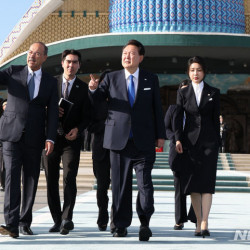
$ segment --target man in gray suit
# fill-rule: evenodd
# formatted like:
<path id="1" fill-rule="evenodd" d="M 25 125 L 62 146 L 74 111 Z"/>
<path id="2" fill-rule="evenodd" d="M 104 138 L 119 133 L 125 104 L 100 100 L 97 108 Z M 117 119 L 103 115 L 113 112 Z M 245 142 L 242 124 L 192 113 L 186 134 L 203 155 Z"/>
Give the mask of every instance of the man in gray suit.
<path id="1" fill-rule="evenodd" d="M 114 237 L 125 237 L 127 234 L 127 227 L 130 226 L 132 219 L 132 172 L 134 167 L 136 173 L 138 190 L 136 210 L 141 224 L 139 231 L 139 241 L 148 241 L 152 234 L 149 225 L 150 219 L 154 211 L 153 187 L 151 173 L 155 159 L 155 146 L 160 147 L 164 146 L 165 132 L 164 123 L 160 95 L 158 77 L 150 72 L 140 69 L 139 65 L 143 60 L 145 51 L 144 47 L 139 41 L 131 40 L 123 47 L 122 54 L 122 66 L 125 69 L 108 73 L 98 87 L 98 81 L 92 77 L 89 85 L 94 101 L 98 106 L 98 99 L 103 100 L 108 99 L 108 115 L 105 124 L 104 142 L 103 144 L 104 148 L 110 149 L 110 157 L 112 173 L 112 215 L 115 228 L 111 229 Z"/>
<path id="2" fill-rule="evenodd" d="M 3 143 L 3 154 L 6 171 L 5 196 L 4 205 L 4 214 L 6 225 L 0 226 L 0 233 L 8 235 L 14 238 L 19 237 L 19 229 L 22 234 L 29 235 L 34 234 L 30 228 L 32 220 L 32 209 L 34 202 L 40 171 L 41 152 L 44 147 L 47 155 L 53 151 L 58 121 L 58 104 L 57 83 L 55 79 L 40 68 L 47 58 L 47 54 L 48 48 L 41 42 L 36 42 L 30 46 L 27 56 L 27 66 L 11 66 L 0 72 L 0 84 L 7 86 L 8 92 L 8 102 L 4 113 L 0 120 L 0 139 Z M 20 213 L 21 199 L 21 174 L 22 176 L 22 207 Z M 46 134 L 45 133 L 45 122 L 46 124 Z"/>

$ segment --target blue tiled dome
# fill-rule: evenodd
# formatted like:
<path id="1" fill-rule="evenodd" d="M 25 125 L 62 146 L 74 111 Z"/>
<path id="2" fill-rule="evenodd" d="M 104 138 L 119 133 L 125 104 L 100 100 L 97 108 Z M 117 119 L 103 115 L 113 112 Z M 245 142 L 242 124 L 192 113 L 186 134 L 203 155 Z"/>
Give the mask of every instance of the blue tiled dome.
<path id="1" fill-rule="evenodd" d="M 244 0 L 162 0 L 110 0 L 110 8 L 109 23 L 111 32 L 158 32 L 214 32 L 237 33 L 245 33 L 245 25 L 244 4 Z"/>

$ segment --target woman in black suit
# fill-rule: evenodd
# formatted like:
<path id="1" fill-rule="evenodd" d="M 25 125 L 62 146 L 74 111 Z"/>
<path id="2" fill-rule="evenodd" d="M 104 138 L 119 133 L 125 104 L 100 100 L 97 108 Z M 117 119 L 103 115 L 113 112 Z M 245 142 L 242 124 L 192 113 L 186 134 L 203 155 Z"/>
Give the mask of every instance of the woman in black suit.
<path id="1" fill-rule="evenodd" d="M 178 117 L 178 122 L 176 136 L 176 148 L 177 152 L 186 154 L 188 160 L 186 170 L 186 178 L 183 184 L 185 194 L 191 194 L 191 199 L 197 220 L 197 227 L 195 233 L 196 236 L 201 236 L 205 237 L 210 235 L 208 228 L 208 218 L 212 202 L 212 195 L 215 191 L 216 173 L 217 167 L 218 151 L 220 139 L 220 126 L 219 122 L 220 106 L 220 94 L 219 90 L 210 86 L 203 81 L 206 73 L 206 67 L 202 58 L 196 56 L 189 59 L 187 71 L 190 79 L 192 82 L 188 87 L 178 90 L 177 95 L 177 103 L 181 108 Z M 183 117 L 184 111 L 186 116 L 185 121 L 185 127 L 182 131 L 183 121 Z"/>
<path id="2" fill-rule="evenodd" d="M 196 224 L 196 219 L 192 205 L 190 207 L 189 213 L 187 216 L 186 201 L 186 195 L 183 193 L 181 179 L 182 178 L 181 173 L 181 169 L 185 166 L 185 162 L 176 151 L 175 131 L 176 129 L 175 123 L 176 117 L 178 113 L 179 107 L 178 105 L 170 105 L 166 113 L 164 120 L 166 131 L 166 137 L 170 140 L 169 149 L 169 163 L 170 167 L 173 172 L 174 179 L 175 195 L 175 220 L 176 224 L 174 226 L 174 230 L 182 230 L 184 227 L 184 223 L 189 220 Z M 188 78 L 180 83 L 179 88 L 184 88 L 188 86 L 191 82 Z"/>

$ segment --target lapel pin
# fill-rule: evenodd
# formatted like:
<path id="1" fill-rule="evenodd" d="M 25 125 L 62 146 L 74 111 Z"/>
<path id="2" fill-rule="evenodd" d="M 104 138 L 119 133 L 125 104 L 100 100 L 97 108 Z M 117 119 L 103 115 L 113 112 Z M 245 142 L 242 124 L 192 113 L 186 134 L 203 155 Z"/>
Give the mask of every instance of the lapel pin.
<path id="1" fill-rule="evenodd" d="M 210 96 L 210 94 L 207 95 Z"/>
<path id="2" fill-rule="evenodd" d="M 76 85 L 77 88 L 79 88 L 79 85 Z"/>
<path id="3" fill-rule="evenodd" d="M 146 81 L 148 79 L 145 78 L 144 80 Z"/>

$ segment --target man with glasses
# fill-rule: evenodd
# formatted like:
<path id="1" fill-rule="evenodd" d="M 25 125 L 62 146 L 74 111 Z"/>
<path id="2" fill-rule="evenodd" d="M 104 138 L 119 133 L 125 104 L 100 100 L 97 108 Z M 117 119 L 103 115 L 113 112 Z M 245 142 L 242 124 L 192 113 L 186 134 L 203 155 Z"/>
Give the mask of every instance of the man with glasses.
<path id="1" fill-rule="evenodd" d="M 32 209 L 34 202 L 40 171 L 41 150 L 45 148 L 47 156 L 53 151 L 58 121 L 58 103 L 57 84 L 54 78 L 42 70 L 41 66 L 46 61 L 48 49 L 43 42 L 36 42 L 30 46 L 27 56 L 27 66 L 11 66 L 0 72 L 0 84 L 7 86 L 8 92 L 8 102 L 4 113 L 0 120 L 0 139 L 3 143 L 3 156 L 5 164 L 6 173 L 5 192 L 4 209 L 5 225 L 0 226 L 0 233 L 15 238 L 19 237 L 19 229 L 22 234 L 27 235 L 34 234 L 30 228 L 32 221 Z M 22 177 L 22 200 L 21 197 L 21 175 Z M 45 122 L 46 124 L 46 135 L 45 132 Z"/>

